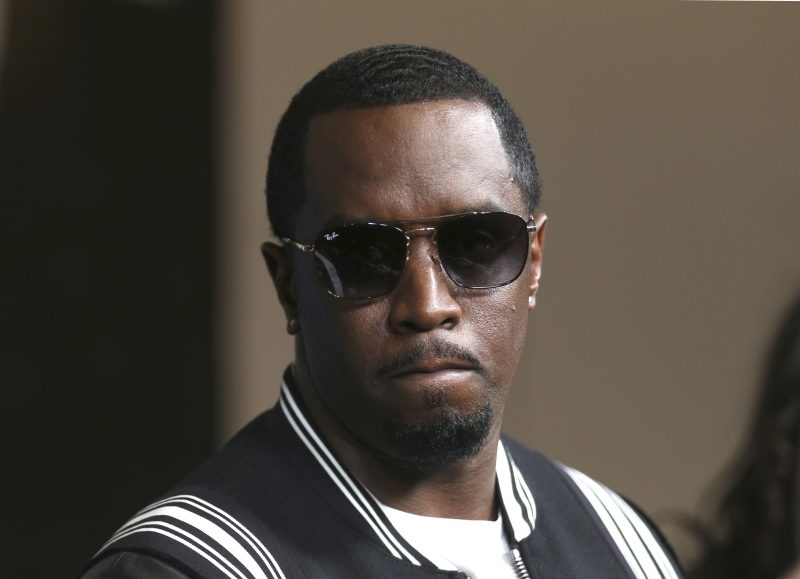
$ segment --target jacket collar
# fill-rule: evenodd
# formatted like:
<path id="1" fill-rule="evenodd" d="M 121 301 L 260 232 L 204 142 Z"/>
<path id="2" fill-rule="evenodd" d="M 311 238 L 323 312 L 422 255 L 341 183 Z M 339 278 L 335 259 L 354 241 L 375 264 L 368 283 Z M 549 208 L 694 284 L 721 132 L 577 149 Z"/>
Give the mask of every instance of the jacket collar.
<path id="1" fill-rule="evenodd" d="M 305 410 L 297 392 L 291 370 L 289 367 L 285 372 L 280 395 L 279 407 L 294 432 L 338 490 L 364 520 L 377 539 L 392 556 L 419 566 L 435 566 L 417 551 L 390 522 L 371 493 L 347 470 L 324 440 Z M 500 505 L 510 536 L 510 542 L 517 543 L 530 536 L 536 525 L 536 505 L 531 491 L 504 445 L 499 441 L 496 467 L 497 487 L 499 491 Z"/>

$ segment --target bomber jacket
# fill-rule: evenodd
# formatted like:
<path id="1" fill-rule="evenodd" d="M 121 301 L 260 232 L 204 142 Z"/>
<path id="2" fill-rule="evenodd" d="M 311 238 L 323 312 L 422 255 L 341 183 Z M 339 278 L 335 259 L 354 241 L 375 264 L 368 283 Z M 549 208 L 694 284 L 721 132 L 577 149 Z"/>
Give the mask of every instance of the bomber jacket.
<path id="1" fill-rule="evenodd" d="M 422 555 L 392 526 L 371 494 L 346 469 L 311 422 L 287 371 L 277 405 L 251 422 L 224 447 L 181 484 L 127 521 L 101 548 L 89 564 L 83 579 L 151 577 L 169 579 L 202 578 L 238 579 L 253 578 L 286 579 L 421 578 L 467 577 L 463 573 L 439 569 Z M 497 450 L 497 496 L 519 577 L 541 579 L 676 579 L 683 576 L 676 561 L 655 527 L 630 503 L 582 473 L 552 461 L 504 436 Z"/>

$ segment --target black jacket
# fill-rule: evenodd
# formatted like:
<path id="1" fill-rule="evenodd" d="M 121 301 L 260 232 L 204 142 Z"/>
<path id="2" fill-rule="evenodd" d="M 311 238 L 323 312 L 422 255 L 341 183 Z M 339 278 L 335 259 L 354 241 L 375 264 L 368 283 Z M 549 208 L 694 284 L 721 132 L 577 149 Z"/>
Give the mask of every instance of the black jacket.
<path id="1" fill-rule="evenodd" d="M 83 579 L 151 577 L 182 579 L 186 577 L 217 578 L 321 579 L 466 577 L 459 572 L 439 570 L 416 551 L 386 518 L 370 493 L 348 473 L 310 422 L 292 385 L 284 383 L 279 404 L 253 421 L 183 483 L 129 520 L 97 553 Z M 520 553 L 521 563 L 533 579 L 669 579 L 683 576 L 657 531 L 630 504 L 585 475 L 551 461 L 505 437 L 498 450 L 497 488 L 510 544 Z"/>

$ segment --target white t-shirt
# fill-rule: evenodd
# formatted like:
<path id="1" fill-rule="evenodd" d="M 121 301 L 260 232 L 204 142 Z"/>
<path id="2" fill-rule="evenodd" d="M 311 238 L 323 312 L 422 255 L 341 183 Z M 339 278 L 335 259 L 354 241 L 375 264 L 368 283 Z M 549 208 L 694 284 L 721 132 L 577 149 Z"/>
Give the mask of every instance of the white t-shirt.
<path id="1" fill-rule="evenodd" d="M 454 519 L 422 516 L 409 513 L 386 506 L 379 502 L 382 509 L 391 522 L 398 530 L 418 551 L 441 569 L 462 571 L 473 579 L 518 579 L 512 564 L 510 547 L 504 533 L 502 514 L 494 521 Z"/>

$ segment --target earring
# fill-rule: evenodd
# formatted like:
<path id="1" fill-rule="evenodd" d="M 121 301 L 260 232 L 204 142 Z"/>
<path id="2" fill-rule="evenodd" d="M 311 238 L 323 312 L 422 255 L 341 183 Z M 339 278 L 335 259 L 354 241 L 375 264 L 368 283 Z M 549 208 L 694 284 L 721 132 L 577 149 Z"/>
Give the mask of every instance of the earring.
<path id="1" fill-rule="evenodd" d="M 535 294 L 531 293 L 528 298 L 528 304 L 529 308 L 533 308 L 535 305 Z"/>
<path id="2" fill-rule="evenodd" d="M 299 320 L 296 318 L 290 318 L 287 322 L 287 333 L 290 335 L 295 335 L 299 333 L 300 327 Z"/>

